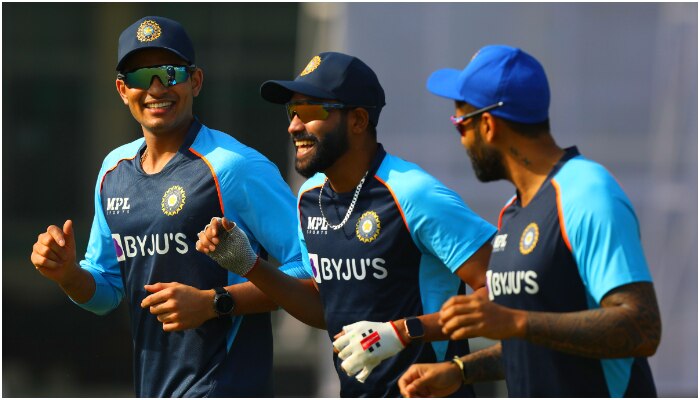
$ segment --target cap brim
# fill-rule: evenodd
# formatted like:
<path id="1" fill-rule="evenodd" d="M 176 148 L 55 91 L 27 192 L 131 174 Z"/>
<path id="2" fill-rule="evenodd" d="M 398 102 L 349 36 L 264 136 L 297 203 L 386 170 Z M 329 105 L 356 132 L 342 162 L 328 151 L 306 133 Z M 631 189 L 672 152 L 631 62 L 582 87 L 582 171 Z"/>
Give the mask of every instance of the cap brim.
<path id="1" fill-rule="evenodd" d="M 288 103 L 294 93 L 297 93 L 312 97 L 324 99 L 334 99 L 334 95 L 331 93 L 318 88 L 306 82 L 270 80 L 263 83 L 260 88 L 260 95 L 266 100 L 273 103 L 282 104 Z"/>
<path id="2" fill-rule="evenodd" d="M 426 86 L 429 91 L 436 95 L 450 99 L 464 101 L 463 97 L 459 90 L 460 85 L 459 80 L 459 76 L 462 71 L 454 69 L 441 69 L 431 74 L 426 82 Z"/>

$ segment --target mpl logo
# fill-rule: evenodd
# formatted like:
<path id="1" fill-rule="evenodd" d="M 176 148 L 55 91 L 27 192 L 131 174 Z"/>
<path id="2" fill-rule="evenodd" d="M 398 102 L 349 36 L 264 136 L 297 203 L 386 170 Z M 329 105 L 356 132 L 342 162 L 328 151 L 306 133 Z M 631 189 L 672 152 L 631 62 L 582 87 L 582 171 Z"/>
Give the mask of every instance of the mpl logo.
<path id="1" fill-rule="evenodd" d="M 492 252 L 499 252 L 505 250 L 505 249 L 507 242 L 507 234 L 501 234 L 503 235 L 499 235 L 495 236 L 492 245 L 493 249 Z"/>
<path id="2" fill-rule="evenodd" d="M 114 197 L 116 198 L 108 198 L 107 203 L 106 214 L 111 215 L 123 213 L 129 213 L 130 209 L 129 198 Z"/>
<path id="3" fill-rule="evenodd" d="M 308 217 L 307 234 L 317 235 L 322 234 L 327 234 L 328 224 L 324 217 Z"/>

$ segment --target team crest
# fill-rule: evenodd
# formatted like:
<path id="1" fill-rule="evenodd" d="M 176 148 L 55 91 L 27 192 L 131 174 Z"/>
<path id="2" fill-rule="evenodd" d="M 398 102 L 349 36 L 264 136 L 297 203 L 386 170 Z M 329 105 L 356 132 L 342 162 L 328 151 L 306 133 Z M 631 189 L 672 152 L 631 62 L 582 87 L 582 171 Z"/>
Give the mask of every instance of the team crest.
<path id="1" fill-rule="evenodd" d="M 312 72 L 319 66 L 321 62 L 321 58 L 318 56 L 314 56 L 310 61 L 305 68 L 300 74 L 300 76 L 303 76 L 308 74 Z"/>
<path id="2" fill-rule="evenodd" d="M 533 222 L 528 225 L 523 232 L 521 237 L 519 246 L 520 252 L 524 255 L 531 253 L 534 249 L 538 241 L 539 233 L 538 225 Z"/>
<path id="3" fill-rule="evenodd" d="M 375 240 L 378 236 L 380 232 L 380 222 L 379 217 L 376 212 L 372 211 L 367 211 L 359 218 L 356 224 L 356 234 L 359 240 L 365 243 L 369 243 Z"/>
<path id="4" fill-rule="evenodd" d="M 184 206 L 186 198 L 186 194 L 183 188 L 179 186 L 173 186 L 166 190 L 163 196 L 161 204 L 163 213 L 169 216 L 173 216 L 177 214 Z"/>
<path id="5" fill-rule="evenodd" d="M 141 42 L 148 42 L 152 41 L 156 39 L 160 36 L 161 32 L 161 28 L 155 21 L 151 20 L 145 20 L 139 27 L 137 31 L 137 39 Z"/>

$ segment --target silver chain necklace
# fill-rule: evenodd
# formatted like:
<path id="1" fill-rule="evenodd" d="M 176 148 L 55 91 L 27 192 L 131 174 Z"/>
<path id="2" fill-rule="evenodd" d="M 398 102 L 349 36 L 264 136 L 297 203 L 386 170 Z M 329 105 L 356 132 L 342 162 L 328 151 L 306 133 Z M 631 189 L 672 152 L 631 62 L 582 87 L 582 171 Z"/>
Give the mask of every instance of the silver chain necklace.
<path id="1" fill-rule="evenodd" d="M 362 187 L 368 172 L 367 171 L 357 186 L 352 200 L 344 218 L 338 225 L 332 225 L 329 221 L 325 216 L 323 211 L 321 202 L 323 190 L 326 182 L 328 178 L 325 179 L 321 187 L 319 194 L 319 207 L 321 214 L 322 218 L 326 221 L 329 227 L 334 230 L 337 230 L 343 227 L 348 220 L 353 210 Z"/>

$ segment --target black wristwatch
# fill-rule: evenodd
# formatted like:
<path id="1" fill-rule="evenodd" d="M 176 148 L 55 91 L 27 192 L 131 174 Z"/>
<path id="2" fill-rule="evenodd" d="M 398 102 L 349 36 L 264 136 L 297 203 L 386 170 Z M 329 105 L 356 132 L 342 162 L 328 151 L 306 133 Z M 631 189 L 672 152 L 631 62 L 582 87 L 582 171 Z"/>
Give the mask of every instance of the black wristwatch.
<path id="1" fill-rule="evenodd" d="M 409 317 L 404 320 L 404 322 L 407 334 L 410 340 L 415 340 L 422 339 L 425 334 L 423 324 L 419 318 L 415 317 Z"/>
<path id="2" fill-rule="evenodd" d="M 232 297 L 229 292 L 222 287 L 214 288 L 215 292 L 214 300 L 213 305 L 215 311 L 219 317 L 231 314 L 235 307 L 235 303 Z"/>

